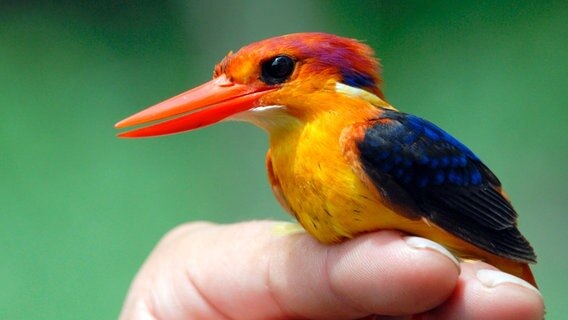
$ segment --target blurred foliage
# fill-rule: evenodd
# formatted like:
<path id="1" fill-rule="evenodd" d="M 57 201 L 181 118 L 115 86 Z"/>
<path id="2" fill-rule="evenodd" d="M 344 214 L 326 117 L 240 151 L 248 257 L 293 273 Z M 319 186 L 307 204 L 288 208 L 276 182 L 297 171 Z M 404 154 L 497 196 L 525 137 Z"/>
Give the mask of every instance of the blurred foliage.
<path id="1" fill-rule="evenodd" d="M 222 222 L 269 218 L 287 219 L 270 193 L 263 168 L 267 141 L 262 131 L 242 123 L 227 123 L 184 135 L 136 141 L 116 139 L 113 124 L 129 114 L 209 79 L 213 65 L 229 51 L 252 41 L 290 32 L 324 31 L 365 40 L 376 49 L 383 62 L 387 97 L 399 109 L 426 117 L 449 131 L 476 151 L 500 177 L 520 214 L 520 227 L 535 246 L 540 263 L 534 268 L 547 304 L 550 319 L 568 317 L 565 289 L 568 264 L 566 208 L 566 139 L 568 68 L 568 9 L 566 1 L 365 1 L 361 2 L 337 1 L 109 1 L 0 2 L 0 279 L 0 319 L 104 319 L 117 317 L 128 285 L 142 261 L 162 235 L 175 226 L 188 221 L 203 219 Z"/>

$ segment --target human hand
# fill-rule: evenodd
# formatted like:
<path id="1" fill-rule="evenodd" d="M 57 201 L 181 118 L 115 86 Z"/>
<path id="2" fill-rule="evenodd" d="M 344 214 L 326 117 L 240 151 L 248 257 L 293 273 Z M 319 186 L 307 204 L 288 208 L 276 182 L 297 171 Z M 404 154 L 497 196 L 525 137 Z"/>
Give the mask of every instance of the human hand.
<path id="1" fill-rule="evenodd" d="M 458 263 L 445 249 L 426 239 L 408 236 L 395 231 L 381 231 L 367 234 L 337 245 L 326 246 L 319 243 L 306 233 L 276 235 L 274 227 L 284 222 L 259 221 L 225 225 L 194 223 L 183 225 L 173 230 L 164 237 L 146 261 L 132 283 L 121 314 L 121 319 L 355 319 L 374 314 L 382 315 L 389 319 L 408 319 L 413 315 L 421 319 L 543 319 L 544 307 L 542 298 L 536 289 L 522 280 L 501 272 L 484 263 Z"/>

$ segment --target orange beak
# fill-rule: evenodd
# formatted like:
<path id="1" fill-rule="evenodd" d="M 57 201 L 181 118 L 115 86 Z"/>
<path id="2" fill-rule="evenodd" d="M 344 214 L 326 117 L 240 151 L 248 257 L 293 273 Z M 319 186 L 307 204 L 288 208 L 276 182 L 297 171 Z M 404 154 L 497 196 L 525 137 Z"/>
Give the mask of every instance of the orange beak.
<path id="1" fill-rule="evenodd" d="M 117 123 L 115 128 L 123 128 L 163 120 L 165 121 L 119 134 L 119 137 L 130 138 L 148 137 L 179 133 L 199 128 L 216 123 L 234 114 L 259 106 L 261 98 L 268 93 L 274 91 L 274 87 L 237 84 L 228 79 L 224 74 L 202 85 L 187 91 L 135 114 Z"/>

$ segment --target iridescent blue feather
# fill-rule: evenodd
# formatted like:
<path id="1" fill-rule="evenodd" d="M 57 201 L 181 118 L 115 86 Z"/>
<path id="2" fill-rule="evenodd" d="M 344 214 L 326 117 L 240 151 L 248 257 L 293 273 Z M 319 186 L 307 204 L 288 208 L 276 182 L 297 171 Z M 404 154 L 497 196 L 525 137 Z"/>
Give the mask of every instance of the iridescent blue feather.
<path id="1" fill-rule="evenodd" d="M 508 200 L 502 196 L 500 182 L 472 151 L 449 134 L 430 122 L 415 116 L 385 109 L 380 118 L 371 120 L 363 138 L 358 144 L 363 169 L 386 199 L 393 205 L 403 209 L 415 218 L 425 217 L 446 230 L 495 254 L 524 262 L 533 262 L 536 258 L 530 245 L 516 228 L 517 214 Z"/>

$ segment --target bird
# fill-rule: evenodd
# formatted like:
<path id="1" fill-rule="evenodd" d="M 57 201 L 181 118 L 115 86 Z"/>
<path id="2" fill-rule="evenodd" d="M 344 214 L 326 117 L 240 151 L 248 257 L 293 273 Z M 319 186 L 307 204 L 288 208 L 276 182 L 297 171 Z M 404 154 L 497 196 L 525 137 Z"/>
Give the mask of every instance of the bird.
<path id="1" fill-rule="evenodd" d="M 269 149 L 266 156 L 266 167 L 271 188 L 278 202 L 311 235 L 323 244 L 335 244 L 375 230 L 396 230 L 430 239 L 444 246 L 460 259 L 484 261 L 537 287 L 529 264 L 536 263 L 536 254 L 517 226 L 518 215 L 496 176 L 470 149 L 444 130 L 423 118 L 400 111 L 388 103 L 382 90 L 381 64 L 370 46 L 358 40 L 320 32 L 307 32 L 283 35 L 255 42 L 229 53 L 215 66 L 212 80 L 139 112 L 117 123 L 116 128 L 132 128 L 118 135 L 124 138 L 151 137 L 185 132 L 228 120 L 245 121 L 262 128 L 269 135 Z"/>

